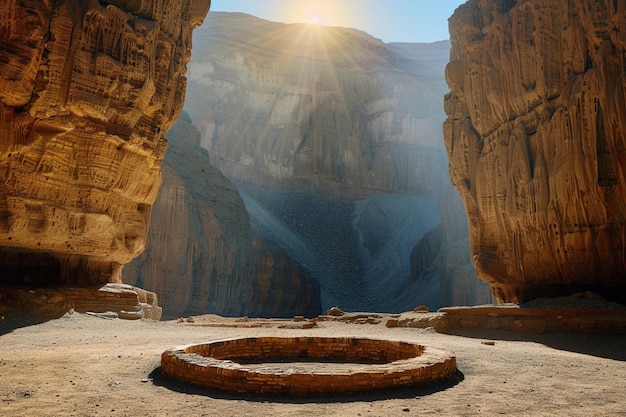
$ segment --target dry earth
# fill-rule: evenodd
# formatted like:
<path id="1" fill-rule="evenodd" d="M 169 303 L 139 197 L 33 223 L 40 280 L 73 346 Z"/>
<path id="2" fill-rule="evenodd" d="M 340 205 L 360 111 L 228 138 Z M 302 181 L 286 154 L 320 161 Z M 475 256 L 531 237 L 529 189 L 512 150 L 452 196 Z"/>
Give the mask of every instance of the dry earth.
<path id="1" fill-rule="evenodd" d="M 107 319 L 74 313 L 55 320 L 28 325 L 11 316 L 0 322 L 0 416 L 308 416 L 462 416 L 489 415 L 542 416 L 626 416 L 626 337 L 609 337 L 570 335 L 522 335 L 504 332 L 479 333 L 466 331 L 463 336 L 439 334 L 430 329 L 388 328 L 383 324 L 357 324 L 323 320 L 313 329 L 283 328 L 279 326 L 297 327 L 296 323 L 275 321 L 246 321 L 209 316 L 197 317 L 194 324 L 171 321 L 160 322 Z M 259 335 L 279 335 L 353 336 L 404 340 L 446 347 L 456 353 L 460 377 L 446 384 L 374 394 L 302 399 L 253 396 L 204 390 L 170 380 L 160 373 L 160 355 L 166 349 L 175 345 L 204 342 L 220 338 Z M 483 344 L 486 340 L 496 341 L 493 345 Z"/>

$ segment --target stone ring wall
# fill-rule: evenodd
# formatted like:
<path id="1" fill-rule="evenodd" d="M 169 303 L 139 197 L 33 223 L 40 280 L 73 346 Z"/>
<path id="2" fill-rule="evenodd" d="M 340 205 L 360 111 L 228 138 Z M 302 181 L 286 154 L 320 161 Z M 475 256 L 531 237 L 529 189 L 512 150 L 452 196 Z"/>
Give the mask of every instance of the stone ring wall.
<path id="1" fill-rule="evenodd" d="M 438 348 L 405 342 L 360 338 L 306 337 L 283 338 L 279 337 L 257 337 L 221 340 L 208 343 L 175 347 L 164 352 L 161 361 L 162 370 L 169 376 L 208 388 L 239 392 L 263 393 L 301 396 L 334 393 L 353 393 L 417 385 L 449 378 L 456 370 L 456 359 L 452 353 Z"/>

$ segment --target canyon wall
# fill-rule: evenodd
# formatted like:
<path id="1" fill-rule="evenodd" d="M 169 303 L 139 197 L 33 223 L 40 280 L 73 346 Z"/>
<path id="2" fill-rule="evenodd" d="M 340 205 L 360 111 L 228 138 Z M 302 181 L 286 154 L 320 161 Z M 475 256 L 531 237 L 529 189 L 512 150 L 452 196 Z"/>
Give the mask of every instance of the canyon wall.
<path id="1" fill-rule="evenodd" d="M 577 1 L 561 0 L 471 0 L 458 8 L 449 21 L 452 46 L 445 77 L 452 91 L 445 99 L 445 109 L 448 116 L 444 129 L 452 182 L 462 196 L 469 219 L 472 258 L 479 276 L 490 285 L 499 302 L 521 302 L 538 297 L 565 295 L 581 291 L 593 291 L 611 299 L 625 300 L 626 288 L 626 176 L 626 60 L 626 2 L 610 0 Z"/>
<path id="2" fill-rule="evenodd" d="M 210 0 L 184 0 L 177 2 L 162 0 L 110 0 L 106 3 L 93 0 L 37 1 L 4 0 L 0 8 L 0 283 L 20 283 L 35 284 L 54 283 L 86 285 L 121 281 L 121 266 L 137 256 L 144 248 L 151 208 L 161 181 L 159 169 L 167 146 L 163 136 L 178 115 L 184 103 L 186 64 L 190 56 L 192 29 L 202 23 L 210 4 Z"/>
<path id="3" fill-rule="evenodd" d="M 318 288 L 305 269 L 291 261 L 286 253 L 278 248 L 264 243 L 253 234 L 249 217 L 244 204 L 235 187 L 210 163 L 207 151 L 200 147 L 200 133 L 184 113 L 167 134 L 168 150 L 162 166 L 163 182 L 153 209 L 145 252 L 123 268 L 123 281 L 157 293 L 165 318 L 209 313 L 231 316 L 292 317 L 296 315 L 316 316 L 321 313 Z"/>
<path id="4" fill-rule="evenodd" d="M 255 238 L 252 243 L 255 255 L 255 273 L 252 285 L 252 295 L 248 310 L 248 315 L 260 317 L 292 317 L 297 316 L 314 317 L 325 312 L 322 310 L 320 288 L 318 284 L 307 269 L 293 260 L 285 250 L 275 244 Z"/>
<path id="5" fill-rule="evenodd" d="M 287 25 L 266 21 L 238 13 L 210 13 L 204 25 L 194 32 L 194 55 L 189 65 L 189 88 L 185 108 L 202 133 L 202 146 L 208 150 L 212 161 L 228 178 L 251 184 L 357 198 L 388 192 L 435 193 L 450 182 L 445 168 L 446 158 L 441 138 L 441 124 L 446 116 L 436 104 L 447 91 L 442 72 L 448 57 L 448 45 L 445 41 L 434 44 L 386 44 L 364 33 L 351 29 L 299 24 Z"/>
<path id="6" fill-rule="evenodd" d="M 238 13 L 210 13 L 204 25 L 194 32 L 194 55 L 189 65 L 189 85 L 185 109 L 201 131 L 201 146 L 208 151 L 212 162 L 238 187 L 250 216 L 254 233 L 288 253 L 292 261 L 305 266 L 320 285 L 323 309 L 337 304 L 348 310 L 391 311 L 411 309 L 417 304 L 429 304 L 431 308 L 458 303 L 452 296 L 472 305 L 486 300 L 472 289 L 476 280 L 468 255 L 467 222 L 459 197 L 451 185 L 441 129 L 444 120 L 443 97 L 448 90 L 443 75 L 450 54 L 448 41 L 425 44 L 386 43 L 354 29 L 273 23 Z M 416 246 L 433 248 L 428 259 L 421 258 L 419 267 L 411 269 L 411 253 Z M 457 276 L 455 293 L 444 275 Z M 448 245 L 466 249 L 447 252 Z"/>

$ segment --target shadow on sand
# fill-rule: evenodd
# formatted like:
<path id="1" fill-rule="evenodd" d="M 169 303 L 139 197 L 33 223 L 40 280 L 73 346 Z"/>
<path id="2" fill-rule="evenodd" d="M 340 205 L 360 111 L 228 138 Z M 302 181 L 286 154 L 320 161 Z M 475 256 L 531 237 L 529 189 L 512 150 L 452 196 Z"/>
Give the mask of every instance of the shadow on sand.
<path id="1" fill-rule="evenodd" d="M 555 349 L 572 352 L 621 361 L 626 361 L 626 336 L 618 335 L 613 336 L 609 335 L 577 334 L 556 333 L 552 334 L 540 334 L 520 333 L 503 330 L 479 328 L 454 328 L 444 332 L 449 335 L 471 338 L 477 339 L 532 342 L 539 343 Z"/>
<path id="2" fill-rule="evenodd" d="M 31 315 L 23 313 L 11 311 L 5 311 L 4 313 L 0 313 L 0 337 L 17 329 L 31 326 L 43 323 L 55 318 L 46 318 L 39 316 Z"/>
<path id="3" fill-rule="evenodd" d="M 303 397 L 297 397 L 265 394 L 239 393 L 206 388 L 198 386 L 170 377 L 163 372 L 161 367 L 157 367 L 150 373 L 149 377 L 154 385 L 161 386 L 180 393 L 210 397 L 215 399 L 240 400 L 259 402 L 302 404 L 316 403 L 320 404 L 331 403 L 344 403 L 393 399 L 405 399 L 425 396 L 451 388 L 464 380 L 464 374 L 457 370 L 450 378 L 443 381 L 421 385 L 416 387 L 391 389 L 358 394 L 315 395 Z"/>

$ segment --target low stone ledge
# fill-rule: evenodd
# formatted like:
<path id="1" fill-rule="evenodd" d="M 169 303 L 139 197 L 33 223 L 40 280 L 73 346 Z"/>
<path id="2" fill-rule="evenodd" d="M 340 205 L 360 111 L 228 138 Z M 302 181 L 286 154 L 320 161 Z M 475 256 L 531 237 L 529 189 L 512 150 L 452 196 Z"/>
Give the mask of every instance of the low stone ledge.
<path id="1" fill-rule="evenodd" d="M 478 328 L 495 329 L 525 333 L 538 334 L 561 333 L 618 335 L 626 334 L 626 309 L 606 308 L 526 308 L 515 305 L 497 306 L 453 307 L 442 308 L 438 311 L 443 314 L 441 319 L 445 321 L 445 326 L 442 326 L 442 332 L 446 332 L 450 329 L 459 328 Z"/>
<path id="2" fill-rule="evenodd" d="M 50 288 L 19 286 L 8 286 L 0 287 L 0 309 L 11 309 L 46 318 L 58 318 L 71 309 L 81 313 L 111 313 L 122 319 L 144 319 L 160 320 L 162 311 L 158 304 L 156 294 L 130 285 L 114 283 L 110 283 L 101 286 L 83 287 L 54 287 Z"/>

